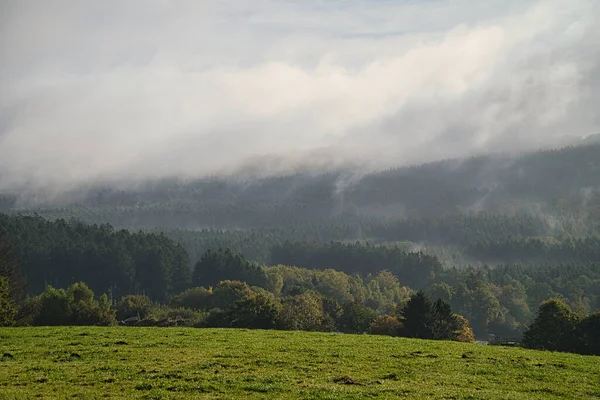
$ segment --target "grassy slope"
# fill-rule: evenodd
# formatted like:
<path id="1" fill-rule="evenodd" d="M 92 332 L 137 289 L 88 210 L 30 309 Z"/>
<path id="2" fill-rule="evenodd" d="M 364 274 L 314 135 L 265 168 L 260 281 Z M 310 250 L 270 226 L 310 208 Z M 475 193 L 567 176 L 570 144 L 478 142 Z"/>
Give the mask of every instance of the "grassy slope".
<path id="1" fill-rule="evenodd" d="M 133 398 L 281 398 L 390 398 L 505 399 L 600 398 L 600 358 L 518 349 L 362 335 L 340 335 L 327 333 L 169 328 L 110 328 L 69 327 L 65 328 L 0 328 L 0 398 Z"/>

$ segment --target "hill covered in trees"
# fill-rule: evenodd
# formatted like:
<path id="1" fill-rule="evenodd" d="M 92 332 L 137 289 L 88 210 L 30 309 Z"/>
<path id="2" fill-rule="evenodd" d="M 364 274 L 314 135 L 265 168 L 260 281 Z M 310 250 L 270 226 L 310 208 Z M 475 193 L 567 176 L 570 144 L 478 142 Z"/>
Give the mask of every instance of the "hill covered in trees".
<path id="1" fill-rule="evenodd" d="M 458 267 L 444 266 L 437 256 L 413 250 L 403 245 L 333 242 L 326 244 L 311 242 L 286 242 L 271 249 L 270 263 L 258 263 L 228 249 L 208 250 L 192 265 L 183 246 L 160 234 L 116 230 L 108 225 L 87 225 L 80 222 L 59 220 L 51 222 L 40 217 L 0 216 L 3 254 L 12 254 L 3 273 L 9 280 L 9 292 L 17 293 L 27 281 L 30 296 L 41 293 L 48 284 L 61 289 L 83 280 L 95 293 L 107 293 L 109 302 L 115 304 L 128 295 L 141 295 L 154 302 L 205 312 L 214 308 L 227 310 L 236 296 L 217 307 L 210 301 L 212 290 L 225 282 L 239 282 L 260 295 L 259 299 L 277 304 L 312 308 L 321 321 L 317 326 L 339 329 L 350 324 L 358 332 L 367 330 L 376 315 L 393 317 L 415 291 L 422 290 L 434 299 L 441 299 L 457 313 L 465 317 L 480 338 L 491 332 L 503 336 L 518 336 L 531 321 L 540 303 L 551 298 L 562 298 L 581 316 L 600 307 L 600 266 L 593 256 L 580 258 L 571 262 L 515 263 L 499 264 L 492 268 L 485 266 Z M 598 241 L 590 238 L 565 245 L 566 259 L 571 254 L 595 254 Z M 70 309 L 67 292 L 60 294 L 51 290 L 45 295 L 66 306 L 51 309 Z M 23 303 L 23 296 L 12 296 L 16 303 Z M 289 315 L 303 315 L 297 309 Z M 538 242 L 533 242 L 532 251 L 538 248 Z M 38 308 L 44 296 L 33 305 Z M 299 322 L 288 326 L 305 326 Z"/>
<path id="2" fill-rule="evenodd" d="M 15 254 L 13 264 L 21 265 L 31 295 L 41 293 L 48 284 L 62 289 L 82 280 L 96 293 L 106 293 L 115 301 L 128 294 L 145 295 L 152 301 L 167 304 L 186 291 L 202 287 L 206 291 L 224 281 L 240 281 L 282 298 L 315 295 L 310 304 L 336 304 L 340 310 L 355 307 L 384 316 L 394 313 L 394 308 L 419 289 L 448 303 L 454 311 L 466 317 L 477 334 L 520 335 L 544 300 L 559 297 L 581 316 L 600 308 L 600 204 L 599 189 L 600 145 L 591 144 L 513 156 L 492 155 L 362 174 L 347 170 L 258 178 L 208 178 L 195 181 L 170 180 L 140 183 L 124 189 L 109 185 L 81 188 L 54 198 L 32 200 L 26 192 L 3 195 L 0 207 L 8 214 L 0 216 L 1 242 Z M 383 283 L 380 278 L 385 271 L 396 283 Z"/>
<path id="3" fill-rule="evenodd" d="M 52 197 L 32 196 L 25 187 L 20 193 L 5 193 L 0 205 L 0 212 L 36 212 L 49 217 L 75 217 L 84 221 L 130 228 L 194 229 L 211 228 L 247 228 L 259 226 L 279 227 L 319 221 L 336 216 L 370 218 L 408 218 L 485 212 L 494 214 L 515 215 L 520 213 L 600 218 L 600 189 L 597 176 L 600 171 L 600 144 L 590 144 L 518 155 L 490 155 L 366 173 L 356 169 L 338 169 L 326 173 L 304 172 L 262 178 L 242 176 L 216 177 L 188 181 L 177 179 L 119 184 L 97 184 L 68 191 Z"/>

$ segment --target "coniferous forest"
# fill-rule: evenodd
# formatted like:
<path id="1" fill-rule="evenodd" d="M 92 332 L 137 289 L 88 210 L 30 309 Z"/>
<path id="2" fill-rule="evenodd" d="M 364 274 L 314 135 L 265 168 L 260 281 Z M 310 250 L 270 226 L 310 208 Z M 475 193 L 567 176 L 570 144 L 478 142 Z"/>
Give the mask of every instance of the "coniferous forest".
<path id="1" fill-rule="evenodd" d="M 467 341 L 495 338 L 514 338 L 529 347 L 598 355 L 598 313 L 600 302 L 600 146 L 592 144 L 512 156 L 498 155 L 448 161 L 363 174 L 344 170 L 321 174 L 303 173 L 267 178 L 216 177 L 193 181 L 167 180 L 144 183 L 124 190 L 108 183 L 78 190 L 50 200 L 33 199 L 26 193 L 3 193 L 0 204 L 0 320 L 3 325 L 135 324 L 164 326 L 177 325 L 355 332 Z"/>

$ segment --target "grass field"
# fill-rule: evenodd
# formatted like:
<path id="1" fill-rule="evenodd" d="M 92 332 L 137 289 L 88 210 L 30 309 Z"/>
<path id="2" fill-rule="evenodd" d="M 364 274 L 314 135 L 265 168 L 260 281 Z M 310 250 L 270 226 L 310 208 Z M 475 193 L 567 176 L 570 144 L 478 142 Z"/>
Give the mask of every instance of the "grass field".
<path id="1" fill-rule="evenodd" d="M 280 398 L 333 399 L 387 398 L 460 399 L 505 399 L 600 398 L 600 358 L 508 348 L 363 335 L 220 329 L 164 328 L 123 328 L 62 327 L 58 328 L 0 328 L 0 399 L 52 398 L 135 398 L 158 399 L 195 398 Z"/>

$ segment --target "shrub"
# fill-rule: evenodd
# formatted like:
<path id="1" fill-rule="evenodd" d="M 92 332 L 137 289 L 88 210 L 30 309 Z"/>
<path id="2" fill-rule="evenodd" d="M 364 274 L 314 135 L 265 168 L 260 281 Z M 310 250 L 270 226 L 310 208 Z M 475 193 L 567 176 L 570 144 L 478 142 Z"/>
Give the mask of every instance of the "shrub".
<path id="1" fill-rule="evenodd" d="M 188 289 L 172 298 L 171 305 L 175 307 L 183 307 L 198 310 L 207 310 L 211 308 L 213 300 L 213 292 L 211 288 L 207 289 L 203 287 L 197 287 Z"/>
<path id="2" fill-rule="evenodd" d="M 33 301 L 40 303 L 36 314 L 33 318 L 33 325 L 39 325 L 55 326 L 64 325 L 111 325 L 115 323 L 114 312 L 110 307 L 108 298 L 105 294 L 101 296 L 100 301 L 95 301 L 93 292 L 82 282 L 71 285 L 67 290 L 61 289 L 56 289 L 49 285 L 44 292 Z"/>
<path id="3" fill-rule="evenodd" d="M 191 326 L 198 325 L 206 319 L 207 313 L 181 307 L 169 307 L 163 306 L 161 307 L 157 307 L 153 309 L 151 315 L 152 319 L 156 321 L 167 320 L 176 320 L 180 321 L 178 325 L 181 326 Z"/>
<path id="4" fill-rule="evenodd" d="M 116 307 L 116 316 L 118 320 L 124 320 L 131 317 L 138 317 L 141 319 L 139 320 L 147 318 L 153 306 L 149 297 L 142 295 L 128 295 L 123 297 Z"/>
<path id="5" fill-rule="evenodd" d="M 369 333 L 379 335 L 397 336 L 399 331 L 400 331 L 401 325 L 397 318 L 389 315 L 378 315 L 373 321 L 369 329 Z"/>
<path id="6" fill-rule="evenodd" d="M 70 307 L 71 321 L 72 325 L 112 325 L 116 323 L 114 310 L 112 310 L 106 294 L 101 295 L 100 301 L 95 301 L 93 291 L 83 282 L 72 284 L 67 290 L 67 295 Z"/>
<path id="7" fill-rule="evenodd" d="M 68 295 L 64 289 L 57 289 L 51 286 L 47 286 L 45 291 L 39 296 L 39 310 L 33 321 L 33 325 L 44 326 L 51 326 L 70 325 L 71 321 L 71 312 Z"/>

